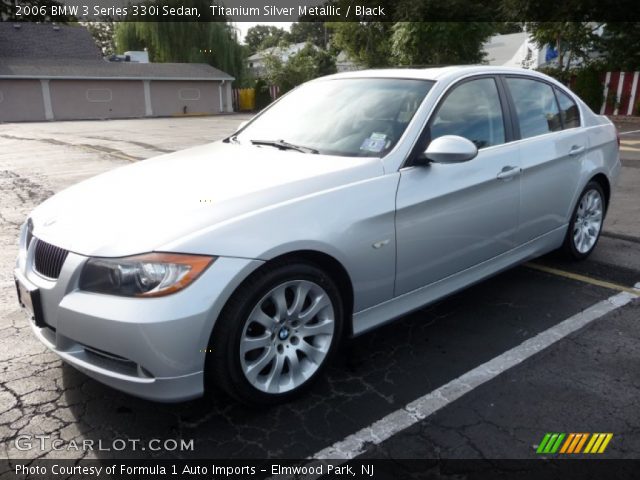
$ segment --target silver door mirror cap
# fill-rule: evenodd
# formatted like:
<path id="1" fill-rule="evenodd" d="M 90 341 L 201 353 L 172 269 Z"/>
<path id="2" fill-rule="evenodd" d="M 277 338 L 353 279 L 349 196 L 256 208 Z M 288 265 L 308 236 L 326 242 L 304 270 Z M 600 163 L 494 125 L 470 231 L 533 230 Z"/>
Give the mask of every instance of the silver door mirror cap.
<path id="1" fill-rule="evenodd" d="M 429 146 L 424 153 L 424 157 L 432 162 L 446 164 L 461 163 L 471 160 L 477 156 L 478 150 L 475 144 L 464 137 L 452 135 L 446 135 L 437 138 L 430 142 Z"/>

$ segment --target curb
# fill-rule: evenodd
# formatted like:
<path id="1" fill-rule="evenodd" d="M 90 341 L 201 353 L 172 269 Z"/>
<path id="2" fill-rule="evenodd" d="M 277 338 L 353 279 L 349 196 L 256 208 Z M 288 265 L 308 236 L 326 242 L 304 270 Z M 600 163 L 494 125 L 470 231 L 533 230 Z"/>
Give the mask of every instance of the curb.
<path id="1" fill-rule="evenodd" d="M 640 125 L 640 116 L 634 116 L 612 115 L 605 115 L 615 124 L 620 123 L 635 124 Z"/>
<path id="2" fill-rule="evenodd" d="M 640 238 L 631 235 L 615 233 L 610 232 L 606 231 L 602 231 L 601 235 L 606 237 L 640 244 Z"/>

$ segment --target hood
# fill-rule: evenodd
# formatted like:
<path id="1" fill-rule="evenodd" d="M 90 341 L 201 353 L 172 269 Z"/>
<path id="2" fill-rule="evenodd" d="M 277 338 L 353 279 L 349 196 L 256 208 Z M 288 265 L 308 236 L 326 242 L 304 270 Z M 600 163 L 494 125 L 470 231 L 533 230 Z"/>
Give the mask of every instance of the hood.
<path id="1" fill-rule="evenodd" d="M 216 142 L 143 161 L 108 172 L 77 184 L 51 197 L 33 211 L 34 236 L 80 255 L 114 257 L 160 250 L 163 245 L 216 224 L 276 204 L 380 175 L 384 172 L 379 159 L 337 157 L 284 151 L 271 147 L 246 146 Z"/>

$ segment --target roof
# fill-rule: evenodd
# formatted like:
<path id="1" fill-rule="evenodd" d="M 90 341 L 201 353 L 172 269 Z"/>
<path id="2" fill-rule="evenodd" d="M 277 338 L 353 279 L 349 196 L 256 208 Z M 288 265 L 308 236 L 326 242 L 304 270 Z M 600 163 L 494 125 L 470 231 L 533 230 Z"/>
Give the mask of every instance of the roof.
<path id="1" fill-rule="evenodd" d="M 298 43 L 292 44 L 284 46 L 277 46 L 268 48 L 255 53 L 247 58 L 247 60 L 252 61 L 260 60 L 269 55 L 275 55 L 285 60 L 290 56 L 299 52 L 306 46 L 308 42 L 300 42 Z M 316 50 L 318 48 L 315 45 L 311 44 Z"/>
<path id="2" fill-rule="evenodd" d="M 183 63 L 146 63 L 124 62 L 111 62 L 104 60 L 63 59 L 64 61 L 52 59 L 32 59 L 4 58 L 0 57 L 0 78 L 6 78 L 65 79 L 105 79 L 124 80 L 128 79 L 143 80 L 233 80 L 232 76 L 207 64 Z"/>
<path id="3" fill-rule="evenodd" d="M 32 58 L 70 58 L 99 60 L 102 56 L 101 52 L 89 31 L 81 26 L 57 25 L 49 23 L 42 23 L 22 22 L 18 23 L 0 22 L 0 57 L 17 57 L 25 59 Z"/>
<path id="4" fill-rule="evenodd" d="M 25 79 L 104 79 L 125 80 L 129 79 L 142 80 L 195 80 L 200 81 L 223 80 L 233 80 L 233 77 L 207 64 L 185 63 L 156 63 L 110 62 L 103 59 L 101 53 L 89 31 L 81 26 L 38 24 L 25 22 L 18 24 L 0 22 L 0 78 Z"/>
<path id="5" fill-rule="evenodd" d="M 413 68 L 378 69 L 376 70 L 364 70 L 340 73 L 318 78 L 313 81 L 321 81 L 326 79 L 349 78 L 396 78 L 419 79 L 438 81 L 454 81 L 470 75 L 479 74 L 523 74 L 548 79 L 550 78 L 536 71 L 522 68 L 497 66 L 479 65 L 462 65 L 458 66 L 451 66 L 419 69 Z"/>

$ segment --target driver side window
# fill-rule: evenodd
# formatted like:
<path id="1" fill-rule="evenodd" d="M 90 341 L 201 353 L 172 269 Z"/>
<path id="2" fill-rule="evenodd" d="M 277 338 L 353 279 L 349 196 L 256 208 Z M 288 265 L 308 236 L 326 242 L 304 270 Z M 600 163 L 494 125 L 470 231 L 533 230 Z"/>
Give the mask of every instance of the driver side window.
<path id="1" fill-rule="evenodd" d="M 453 88 L 440 106 L 431 123 L 430 132 L 431 141 L 443 135 L 457 135 L 468 139 L 474 143 L 478 149 L 505 143 L 505 131 L 502 110 L 497 86 L 493 78 L 481 78 L 475 80 L 467 81 Z"/>

